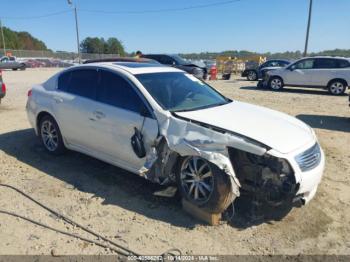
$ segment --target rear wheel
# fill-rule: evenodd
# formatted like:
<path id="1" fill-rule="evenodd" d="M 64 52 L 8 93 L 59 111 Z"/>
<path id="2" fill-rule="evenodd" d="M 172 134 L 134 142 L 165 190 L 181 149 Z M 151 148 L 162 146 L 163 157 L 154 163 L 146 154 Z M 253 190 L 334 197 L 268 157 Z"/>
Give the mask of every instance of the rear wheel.
<path id="1" fill-rule="evenodd" d="M 271 79 L 269 81 L 269 87 L 273 90 L 278 91 L 283 89 L 284 83 L 283 85 L 283 80 L 279 77 L 274 76 L 276 77 L 271 77 Z"/>
<path id="2" fill-rule="evenodd" d="M 329 93 L 331 93 L 333 95 L 340 95 L 344 93 L 346 91 L 347 85 L 345 82 L 346 81 L 338 80 L 334 80 L 329 83 L 328 88 Z"/>
<path id="3" fill-rule="evenodd" d="M 202 158 L 195 156 L 189 156 L 191 157 L 186 157 L 179 161 L 179 165 L 176 173 L 178 186 L 183 198 L 195 205 L 211 213 L 221 213 L 233 202 L 233 193 L 231 189 L 230 179 L 226 173 L 213 164 Z"/>
<path id="4" fill-rule="evenodd" d="M 52 116 L 46 115 L 41 120 L 39 126 L 39 132 L 41 141 L 47 151 L 52 154 L 57 155 L 62 154 L 65 150 L 65 148 L 60 130 L 56 122 Z"/>
<path id="5" fill-rule="evenodd" d="M 247 80 L 251 81 L 255 81 L 258 80 L 258 76 L 256 72 L 252 70 L 253 71 L 249 71 L 247 76 Z"/>

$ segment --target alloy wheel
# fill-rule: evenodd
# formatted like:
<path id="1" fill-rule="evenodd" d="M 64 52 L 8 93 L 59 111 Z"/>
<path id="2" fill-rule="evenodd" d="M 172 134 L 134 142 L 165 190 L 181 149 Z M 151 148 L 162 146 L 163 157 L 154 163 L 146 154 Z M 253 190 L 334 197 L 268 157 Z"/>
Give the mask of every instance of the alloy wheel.
<path id="1" fill-rule="evenodd" d="M 42 123 L 41 128 L 41 134 L 42 140 L 45 146 L 48 150 L 52 152 L 55 151 L 58 147 L 58 133 L 55 126 L 54 125 L 51 121 L 47 120 L 46 120 Z"/>
<path id="2" fill-rule="evenodd" d="M 335 82 L 330 86 L 330 90 L 332 94 L 336 94 L 337 95 L 341 94 L 344 90 L 344 84 L 340 82 Z"/>
<path id="3" fill-rule="evenodd" d="M 204 203 L 208 201 L 213 191 L 214 187 L 214 179 L 212 171 L 207 161 L 199 157 L 188 157 L 182 164 L 180 176 L 182 189 L 186 194 L 188 198 L 196 202 Z"/>
<path id="4" fill-rule="evenodd" d="M 270 87 L 275 90 L 278 90 L 282 88 L 282 82 L 279 78 L 275 78 L 271 80 Z"/>
<path id="5" fill-rule="evenodd" d="M 250 71 L 248 74 L 248 78 L 251 82 L 252 81 L 256 80 L 257 76 L 255 72 L 254 71 Z"/>

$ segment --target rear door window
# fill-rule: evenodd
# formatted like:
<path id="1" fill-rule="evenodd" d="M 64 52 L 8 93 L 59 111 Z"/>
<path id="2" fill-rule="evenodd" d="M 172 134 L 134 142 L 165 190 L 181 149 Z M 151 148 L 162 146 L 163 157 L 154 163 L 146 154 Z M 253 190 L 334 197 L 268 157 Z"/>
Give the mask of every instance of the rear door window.
<path id="1" fill-rule="evenodd" d="M 96 91 L 98 83 L 98 73 L 97 69 L 79 69 L 71 72 L 71 75 L 67 92 L 83 97 L 91 99 L 95 99 L 96 97 Z"/>
<path id="2" fill-rule="evenodd" d="M 68 72 L 66 72 L 62 74 L 58 77 L 58 89 L 62 91 L 65 91 L 65 93 L 68 89 L 71 73 L 70 71 Z"/>
<path id="3" fill-rule="evenodd" d="M 100 83 L 97 92 L 97 101 L 113 106 L 123 109 L 138 113 L 140 113 L 140 111 L 143 107 L 144 103 L 131 84 L 127 80 L 120 76 L 114 73 L 104 70 L 100 70 Z"/>
<path id="4" fill-rule="evenodd" d="M 335 59 L 325 59 L 321 58 L 323 59 L 316 59 L 315 64 L 315 68 L 320 69 L 328 69 L 337 68 L 337 60 Z"/>

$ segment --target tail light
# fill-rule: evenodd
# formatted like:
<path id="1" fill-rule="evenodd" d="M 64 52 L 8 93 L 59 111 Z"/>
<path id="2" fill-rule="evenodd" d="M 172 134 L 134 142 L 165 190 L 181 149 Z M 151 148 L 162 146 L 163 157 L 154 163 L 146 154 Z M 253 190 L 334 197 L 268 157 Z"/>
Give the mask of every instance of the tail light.
<path id="1" fill-rule="evenodd" d="M 6 93 L 6 85 L 3 83 L 2 82 L 1 89 L 2 93 Z"/>
<path id="2" fill-rule="evenodd" d="M 30 89 L 27 94 L 28 97 L 31 97 L 32 95 L 32 89 Z"/>

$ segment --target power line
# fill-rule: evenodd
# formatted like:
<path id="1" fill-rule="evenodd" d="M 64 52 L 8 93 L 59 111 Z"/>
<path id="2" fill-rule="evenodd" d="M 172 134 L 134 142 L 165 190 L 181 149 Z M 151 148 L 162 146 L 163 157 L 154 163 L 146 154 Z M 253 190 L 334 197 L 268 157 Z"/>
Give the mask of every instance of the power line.
<path id="1" fill-rule="evenodd" d="M 243 0 L 228 0 L 230 1 L 225 1 L 217 2 L 209 4 L 195 5 L 186 7 L 178 8 L 157 9 L 153 9 L 140 11 L 130 11 L 132 10 L 126 11 L 115 11 L 97 10 L 79 9 L 79 11 L 86 12 L 94 13 L 111 14 L 138 14 L 157 13 L 174 12 L 191 10 L 195 9 L 199 9 L 211 7 L 226 5 L 242 1 Z"/>
<path id="2" fill-rule="evenodd" d="M 85 12 L 93 13 L 112 14 L 142 14 L 153 13 L 172 12 L 176 12 L 189 10 L 206 8 L 211 7 L 227 5 L 238 2 L 243 1 L 241 0 L 227 0 L 229 1 L 225 1 L 217 2 L 209 4 L 195 5 L 179 8 L 156 9 L 145 10 L 135 11 L 128 10 L 124 11 L 116 11 L 96 10 L 82 9 L 78 9 L 78 11 Z M 64 10 L 52 13 L 34 16 L 4 16 L 0 17 L 3 19 L 14 20 L 25 20 L 38 19 L 50 17 L 59 15 L 71 12 L 71 10 L 67 9 L 69 10 Z"/>
<path id="3" fill-rule="evenodd" d="M 62 14 L 71 12 L 71 10 L 67 9 L 69 10 L 63 10 L 58 12 L 50 13 L 42 15 L 35 16 L 31 16 L 15 17 L 10 17 L 4 16 L 0 17 L 3 19 L 16 20 L 24 20 L 37 19 L 49 17 L 60 15 Z"/>

